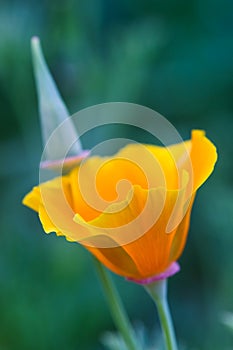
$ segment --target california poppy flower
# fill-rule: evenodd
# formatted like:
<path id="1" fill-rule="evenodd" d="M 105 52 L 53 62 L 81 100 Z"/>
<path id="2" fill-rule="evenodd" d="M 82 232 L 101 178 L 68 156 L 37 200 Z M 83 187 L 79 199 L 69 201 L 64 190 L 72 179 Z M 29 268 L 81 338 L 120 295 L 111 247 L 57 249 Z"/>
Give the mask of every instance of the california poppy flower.
<path id="1" fill-rule="evenodd" d="M 154 280 L 166 277 L 178 271 L 177 261 L 184 248 L 189 227 L 191 210 L 196 191 L 206 180 L 212 172 L 217 158 L 216 148 L 205 136 L 203 131 L 193 130 L 191 140 L 167 147 L 162 147 L 150 145 L 129 144 L 112 157 L 89 157 L 80 165 L 76 167 L 68 174 L 43 183 L 33 189 L 22 201 L 25 205 L 38 212 L 40 220 L 46 233 L 54 232 L 58 235 L 62 235 L 71 241 L 78 242 L 84 246 L 107 267 L 114 272 L 140 283 L 148 283 Z"/>

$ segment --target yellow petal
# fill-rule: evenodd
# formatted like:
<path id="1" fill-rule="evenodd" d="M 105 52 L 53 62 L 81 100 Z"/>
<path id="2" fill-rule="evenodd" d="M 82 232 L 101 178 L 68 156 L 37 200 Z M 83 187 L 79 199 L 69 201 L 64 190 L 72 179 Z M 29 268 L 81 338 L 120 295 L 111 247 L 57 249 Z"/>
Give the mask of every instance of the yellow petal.
<path id="1" fill-rule="evenodd" d="M 191 140 L 181 143 L 169 146 L 168 148 L 171 155 L 174 157 L 177 168 L 178 169 L 179 177 L 183 170 L 186 170 L 189 174 L 190 183 L 189 184 L 189 194 L 190 196 L 203 184 L 213 171 L 215 164 L 217 160 L 217 155 L 216 148 L 212 142 L 205 136 L 205 132 L 201 130 L 193 130 Z"/>
<path id="2" fill-rule="evenodd" d="M 34 187 L 32 191 L 27 194 L 23 199 L 23 204 L 27 206 L 37 212 L 39 211 L 39 208 L 41 199 L 40 195 L 40 191 L 39 187 Z"/>
<path id="3" fill-rule="evenodd" d="M 205 132 L 200 130 L 192 130 L 192 144 L 190 154 L 193 169 L 194 179 L 194 192 L 203 184 L 213 171 L 215 164 L 217 160 L 217 153 L 216 148 L 213 144 L 209 139 L 205 137 Z"/>
<path id="4" fill-rule="evenodd" d="M 73 199 L 71 196 L 70 186 L 68 177 L 64 176 L 65 177 L 59 177 L 41 184 L 39 187 L 36 187 L 24 198 L 23 203 L 38 212 L 40 220 L 46 233 L 55 232 L 59 235 L 65 235 L 68 240 L 77 240 L 76 237 L 77 226 L 73 220 L 74 212 L 72 207 L 72 203 Z M 82 236 L 81 231 L 80 234 Z"/>

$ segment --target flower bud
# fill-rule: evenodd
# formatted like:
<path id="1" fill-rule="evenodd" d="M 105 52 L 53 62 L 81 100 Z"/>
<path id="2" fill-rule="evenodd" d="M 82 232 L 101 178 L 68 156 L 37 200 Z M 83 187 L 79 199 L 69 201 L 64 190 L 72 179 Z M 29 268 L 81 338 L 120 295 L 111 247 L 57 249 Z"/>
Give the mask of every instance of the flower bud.
<path id="1" fill-rule="evenodd" d="M 32 58 L 37 89 L 42 135 L 44 150 L 43 160 L 40 164 L 42 168 L 59 168 L 64 165 L 69 168 L 74 164 L 77 164 L 82 159 L 88 155 L 88 151 L 83 151 L 81 143 L 73 122 L 69 115 L 67 108 L 59 92 L 46 64 L 40 44 L 40 41 L 38 37 L 33 37 L 31 41 Z"/>

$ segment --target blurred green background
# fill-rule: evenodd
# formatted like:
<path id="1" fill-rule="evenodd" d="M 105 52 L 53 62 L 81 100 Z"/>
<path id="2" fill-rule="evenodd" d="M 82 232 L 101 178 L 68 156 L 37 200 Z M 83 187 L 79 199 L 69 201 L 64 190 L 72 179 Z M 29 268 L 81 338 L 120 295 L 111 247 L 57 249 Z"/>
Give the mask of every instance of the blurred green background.
<path id="1" fill-rule="evenodd" d="M 184 254 L 180 260 L 182 271 L 169 281 L 169 296 L 179 341 L 188 349 L 207 350 L 233 349 L 233 336 L 221 322 L 222 311 L 233 311 L 233 188 L 232 136 L 233 132 L 233 2 L 228 0 L 150 0 L 141 1 L 117 0 L 64 1 L 0 0 L 0 71 L 1 135 L 0 160 L 1 197 L 0 208 L 0 350 L 31 349 L 99 350 L 104 348 L 100 340 L 106 330 L 115 330 L 89 254 L 77 244 L 68 243 L 62 238 L 44 234 L 36 214 L 21 205 L 21 199 L 38 181 L 38 169 L 42 148 L 35 87 L 30 54 L 30 39 L 34 34 L 40 37 L 47 62 L 67 105 L 72 113 L 94 104 L 113 101 L 125 101 L 145 105 L 157 111 L 170 120 L 184 138 L 189 138 L 191 128 L 203 128 L 218 147 L 219 157 L 215 172 L 199 192 L 193 211 L 189 238 Z M 114 277 L 133 324 L 144 323 L 150 333 L 159 332 L 158 320 L 151 301 L 141 287 L 125 282 L 122 278 Z"/>

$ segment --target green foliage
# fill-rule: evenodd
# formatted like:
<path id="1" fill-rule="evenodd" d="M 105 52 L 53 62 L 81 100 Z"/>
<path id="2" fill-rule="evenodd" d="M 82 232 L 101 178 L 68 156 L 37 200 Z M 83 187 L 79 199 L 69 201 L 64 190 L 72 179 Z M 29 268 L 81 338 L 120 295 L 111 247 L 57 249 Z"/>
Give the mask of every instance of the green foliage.
<path id="1" fill-rule="evenodd" d="M 68 243 L 62 238 L 44 234 L 35 214 L 21 205 L 21 199 L 38 181 L 38 167 L 42 149 L 35 87 L 30 52 L 30 38 L 37 34 L 41 39 L 46 59 L 69 110 L 73 113 L 85 107 L 98 103 L 113 101 L 124 101 L 138 103 L 155 109 L 171 121 L 184 138 L 188 138 L 192 128 L 203 128 L 218 147 L 219 161 L 211 178 L 200 191 L 193 212 L 188 243 L 180 262 L 183 270 L 169 282 L 169 297 L 178 338 L 188 349 L 207 350 L 228 349 L 232 347 L 232 334 L 220 323 L 219 316 L 223 310 L 232 310 L 233 281 L 231 277 L 233 268 L 232 250 L 233 242 L 233 184 L 232 141 L 233 119 L 232 88 L 233 60 L 233 2 L 225 0 L 130 1 L 82 0 L 52 1 L 2 0 L 0 6 L 0 98 L 1 108 L 0 153 L 1 206 L 0 237 L 0 349 L 9 350 L 58 350 L 96 350 L 104 348 L 99 341 L 105 332 L 114 328 L 94 272 L 89 254 L 76 244 Z M 141 320 L 149 330 L 156 324 L 159 332 L 159 326 L 149 298 L 142 289 L 117 277 L 116 282 L 132 320 Z M 93 138 L 88 136 L 84 138 L 84 147 L 92 146 Z M 130 137 L 130 130 L 124 131 Z M 99 135 L 104 138 L 104 130 Z"/>

